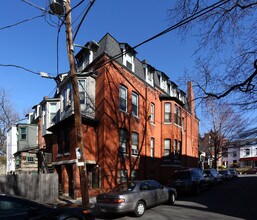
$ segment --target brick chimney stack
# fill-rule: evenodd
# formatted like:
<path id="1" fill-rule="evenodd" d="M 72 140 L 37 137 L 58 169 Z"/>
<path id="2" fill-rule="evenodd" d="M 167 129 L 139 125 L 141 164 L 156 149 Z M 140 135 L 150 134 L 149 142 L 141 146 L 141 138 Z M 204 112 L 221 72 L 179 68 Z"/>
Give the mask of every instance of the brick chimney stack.
<path id="1" fill-rule="evenodd" d="M 190 81 L 187 86 L 188 88 L 188 101 L 191 113 L 194 115 L 195 115 L 195 107 L 194 98 L 194 94 L 192 84 L 192 82 Z"/>

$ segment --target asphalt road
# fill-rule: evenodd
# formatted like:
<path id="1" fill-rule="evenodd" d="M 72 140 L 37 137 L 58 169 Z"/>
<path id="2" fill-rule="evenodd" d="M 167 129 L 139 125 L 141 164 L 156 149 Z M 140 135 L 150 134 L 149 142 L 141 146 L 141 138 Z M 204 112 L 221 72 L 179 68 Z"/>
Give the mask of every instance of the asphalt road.
<path id="1" fill-rule="evenodd" d="M 214 187 L 201 193 L 199 196 L 188 195 L 178 197 L 173 207 L 165 204 L 150 209 L 145 212 L 144 216 L 139 219 L 142 220 L 165 220 L 201 219 L 208 220 L 212 219 L 229 220 L 227 219 L 234 220 L 238 219 L 257 220 L 257 175 L 242 175 L 236 180 L 230 181 Z M 130 215 L 106 215 L 108 216 L 97 215 L 97 219 L 123 219 L 121 220 L 138 219 Z"/>

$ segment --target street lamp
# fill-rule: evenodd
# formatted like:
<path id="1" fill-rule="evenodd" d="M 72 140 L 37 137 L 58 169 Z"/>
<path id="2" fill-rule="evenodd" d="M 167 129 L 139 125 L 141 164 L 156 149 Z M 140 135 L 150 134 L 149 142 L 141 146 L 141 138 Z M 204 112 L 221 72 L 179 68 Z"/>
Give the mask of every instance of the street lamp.
<path id="1" fill-rule="evenodd" d="M 48 73 L 44 72 L 39 72 L 40 76 L 44 78 L 54 79 L 57 77 L 50 76 Z"/>

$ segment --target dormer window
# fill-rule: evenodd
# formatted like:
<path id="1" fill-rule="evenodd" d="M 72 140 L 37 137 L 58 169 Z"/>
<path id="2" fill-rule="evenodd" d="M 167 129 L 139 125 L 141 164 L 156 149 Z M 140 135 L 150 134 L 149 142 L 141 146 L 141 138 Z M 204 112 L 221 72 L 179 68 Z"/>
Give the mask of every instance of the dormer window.
<path id="1" fill-rule="evenodd" d="M 76 57 L 77 63 L 77 67 L 79 71 L 81 71 L 85 69 L 93 60 L 93 51 L 89 50 L 85 50 L 84 52 L 77 56 Z"/>
<path id="2" fill-rule="evenodd" d="M 62 111 L 66 109 L 66 108 L 71 106 L 71 98 L 72 100 L 71 96 L 72 96 L 71 84 L 68 84 L 64 87 L 63 87 L 61 95 L 61 104 L 62 102 L 61 107 Z"/>
<path id="3" fill-rule="evenodd" d="M 123 55 L 122 60 L 123 58 L 123 65 L 127 67 L 129 69 L 134 72 L 135 70 L 135 54 L 136 52 L 127 44 L 120 44 L 120 45 Z"/>
<path id="4" fill-rule="evenodd" d="M 166 93 L 167 91 L 167 80 L 165 80 L 161 75 L 160 77 L 160 88 L 164 90 Z"/>
<path id="5" fill-rule="evenodd" d="M 154 84 L 153 75 L 154 77 L 154 71 L 147 67 L 144 67 L 144 71 L 145 81 L 151 85 L 153 86 Z"/>

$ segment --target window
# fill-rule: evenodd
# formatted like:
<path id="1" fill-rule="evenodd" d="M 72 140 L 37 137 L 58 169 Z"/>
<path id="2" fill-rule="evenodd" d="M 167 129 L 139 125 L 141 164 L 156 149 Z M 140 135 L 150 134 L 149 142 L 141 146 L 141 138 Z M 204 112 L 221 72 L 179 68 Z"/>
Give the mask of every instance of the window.
<path id="1" fill-rule="evenodd" d="M 181 158 L 181 145 L 182 145 L 181 141 L 177 140 L 174 140 L 174 160 L 180 160 Z"/>
<path id="2" fill-rule="evenodd" d="M 155 122 L 155 107 L 154 103 L 151 103 L 151 116 L 150 120 L 151 118 L 151 123 L 154 124 Z"/>
<path id="3" fill-rule="evenodd" d="M 86 91 L 85 84 L 85 80 L 78 80 L 78 88 L 79 92 L 80 104 L 86 104 Z"/>
<path id="4" fill-rule="evenodd" d="M 165 139 L 164 142 L 164 157 L 169 159 L 170 157 L 171 144 L 171 140 L 169 139 Z"/>
<path id="5" fill-rule="evenodd" d="M 65 87 L 63 87 L 61 95 L 62 105 L 62 109 L 63 111 L 66 107 L 71 105 L 71 84 L 66 85 Z"/>
<path id="6" fill-rule="evenodd" d="M 132 63 L 131 62 L 127 60 L 126 62 L 126 66 L 131 70 L 132 70 Z"/>
<path id="7" fill-rule="evenodd" d="M 26 162 L 30 163 L 34 163 L 34 157 L 32 156 L 26 156 Z"/>
<path id="8" fill-rule="evenodd" d="M 155 154 L 154 150 L 155 152 L 155 140 L 152 136 L 151 138 L 151 142 L 150 145 L 151 143 L 150 148 L 150 156 L 153 157 L 154 157 L 154 152 Z"/>
<path id="9" fill-rule="evenodd" d="M 169 123 L 171 122 L 171 103 L 165 103 L 164 108 L 164 122 Z"/>
<path id="10" fill-rule="evenodd" d="M 257 156 L 257 148 L 255 148 L 255 153 Z"/>
<path id="11" fill-rule="evenodd" d="M 127 136 L 128 138 L 127 134 L 127 130 L 125 129 L 119 129 L 119 152 L 123 153 L 127 153 Z"/>
<path id="12" fill-rule="evenodd" d="M 119 183 L 122 183 L 127 181 L 127 170 L 121 169 L 123 170 L 119 170 L 118 176 L 119 180 Z"/>
<path id="13" fill-rule="evenodd" d="M 132 170 L 131 173 L 131 180 L 137 180 L 138 178 L 138 170 Z"/>
<path id="14" fill-rule="evenodd" d="M 228 149 L 225 147 L 223 147 L 222 150 L 222 156 L 224 157 L 228 157 Z"/>
<path id="15" fill-rule="evenodd" d="M 132 92 L 132 114 L 133 116 L 137 116 L 138 118 L 138 95 L 136 93 Z"/>
<path id="16" fill-rule="evenodd" d="M 132 71 L 134 71 L 134 57 L 133 53 L 126 51 L 126 54 L 125 52 L 123 59 L 124 59 L 123 63 L 127 66 L 126 67 Z"/>
<path id="17" fill-rule="evenodd" d="M 146 82 L 153 86 L 154 82 L 153 84 L 153 79 L 154 71 L 150 69 L 152 68 L 150 68 L 144 67 L 144 71 L 145 79 Z"/>
<path id="18" fill-rule="evenodd" d="M 120 110 L 125 111 L 126 113 L 127 109 L 127 88 L 121 85 L 120 88 Z"/>
<path id="19" fill-rule="evenodd" d="M 179 106 L 175 105 L 174 112 L 174 123 L 180 126 L 181 126 L 181 108 Z"/>
<path id="20" fill-rule="evenodd" d="M 25 127 L 21 127 L 20 130 L 21 134 L 20 135 L 21 140 L 26 140 L 27 138 L 27 128 Z"/>
<path id="21" fill-rule="evenodd" d="M 250 154 L 250 150 L 251 149 L 247 148 L 245 150 L 245 156 L 249 156 Z"/>
<path id="22" fill-rule="evenodd" d="M 91 188 L 94 189 L 99 188 L 100 186 L 101 179 L 100 178 L 101 174 L 100 176 L 101 172 L 101 167 L 100 169 L 99 167 L 95 169 L 91 174 Z"/>
<path id="23" fill-rule="evenodd" d="M 237 157 L 237 151 L 233 151 L 233 157 Z"/>
<path id="24" fill-rule="evenodd" d="M 158 182 L 154 180 L 150 180 L 149 183 L 149 184 L 152 190 L 153 189 L 161 189 L 162 187 L 162 185 Z"/>
<path id="25" fill-rule="evenodd" d="M 138 133 L 132 132 L 132 147 L 131 145 L 132 153 L 133 155 L 137 155 L 138 153 L 138 149 L 139 137 Z"/>
<path id="26" fill-rule="evenodd" d="M 50 117 L 50 123 L 53 124 L 56 122 L 56 118 L 55 115 L 56 117 L 57 107 L 57 103 L 50 103 L 49 107 Z"/>

